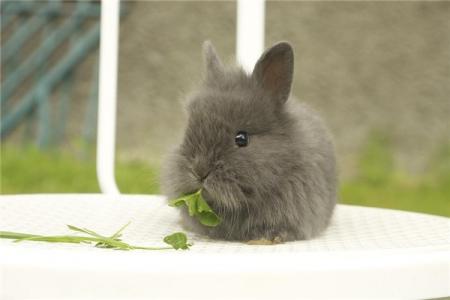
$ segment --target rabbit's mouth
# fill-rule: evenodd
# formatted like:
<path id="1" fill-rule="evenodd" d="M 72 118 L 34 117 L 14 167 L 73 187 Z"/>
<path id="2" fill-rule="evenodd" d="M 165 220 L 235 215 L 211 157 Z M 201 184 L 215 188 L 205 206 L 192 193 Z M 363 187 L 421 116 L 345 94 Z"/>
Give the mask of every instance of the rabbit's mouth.
<path id="1" fill-rule="evenodd" d="M 242 197 L 246 197 L 240 186 L 224 182 L 218 181 L 213 178 L 208 177 L 202 184 L 202 195 L 205 200 L 208 204 L 213 210 L 218 212 L 225 211 L 236 211 L 240 209 L 243 203 L 243 201 L 247 203 L 246 199 L 241 199 Z"/>

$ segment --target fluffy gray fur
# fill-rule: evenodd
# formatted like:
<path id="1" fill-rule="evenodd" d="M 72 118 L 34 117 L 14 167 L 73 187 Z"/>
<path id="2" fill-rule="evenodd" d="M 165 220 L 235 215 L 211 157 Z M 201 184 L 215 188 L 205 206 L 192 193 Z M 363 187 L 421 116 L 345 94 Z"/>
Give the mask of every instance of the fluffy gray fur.
<path id="1" fill-rule="evenodd" d="M 328 226 L 336 203 L 337 182 L 334 147 L 329 133 L 320 117 L 305 105 L 292 100 L 288 101 L 293 77 L 293 50 L 289 43 L 282 42 L 275 45 L 263 54 L 250 75 L 237 67 L 224 67 L 210 42 L 205 42 L 203 48 L 206 70 L 204 79 L 200 87 L 191 97 L 187 105 L 188 121 L 182 143 L 169 155 L 163 171 L 162 184 L 165 195 L 170 199 L 202 189 L 202 195 L 209 205 L 222 219 L 222 224 L 213 228 L 203 226 L 183 212 L 183 219 L 190 229 L 218 239 L 246 241 L 262 239 L 284 241 L 307 239 L 317 236 Z M 250 141 L 246 147 L 237 147 L 234 140 L 236 133 L 241 130 L 248 131 Z"/>

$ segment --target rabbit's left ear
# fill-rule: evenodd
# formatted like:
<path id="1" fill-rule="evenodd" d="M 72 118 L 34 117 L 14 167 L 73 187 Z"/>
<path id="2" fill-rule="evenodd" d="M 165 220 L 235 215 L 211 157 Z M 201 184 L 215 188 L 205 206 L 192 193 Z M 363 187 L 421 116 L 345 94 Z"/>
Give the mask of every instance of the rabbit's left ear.
<path id="1" fill-rule="evenodd" d="M 286 42 L 280 42 L 264 52 L 256 64 L 252 74 L 256 81 L 261 85 L 263 89 L 270 93 L 274 101 L 276 101 L 280 104 L 282 104 L 288 99 L 291 89 L 293 74 L 293 65 L 294 59 L 293 54 L 293 50 L 290 44 Z"/>
<path id="2" fill-rule="evenodd" d="M 203 52 L 204 60 L 206 71 L 206 75 L 207 79 L 213 79 L 211 80 L 217 79 L 218 76 L 222 73 L 223 67 L 222 63 L 214 47 L 210 41 L 205 41 L 203 44 Z"/>

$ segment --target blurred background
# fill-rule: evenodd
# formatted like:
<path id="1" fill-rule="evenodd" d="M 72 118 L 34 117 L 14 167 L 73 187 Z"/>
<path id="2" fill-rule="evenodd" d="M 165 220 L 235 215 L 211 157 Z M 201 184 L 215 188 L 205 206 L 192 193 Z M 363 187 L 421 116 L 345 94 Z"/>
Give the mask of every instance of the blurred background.
<path id="1" fill-rule="evenodd" d="M 295 76 L 293 94 L 319 111 L 334 134 L 338 154 L 340 178 L 340 202 L 344 203 L 401 209 L 450 216 L 450 2 L 428 1 L 399 2 L 393 1 L 370 2 L 268 1 L 266 5 L 266 47 L 280 40 L 291 41 L 296 53 Z M 99 192 L 95 172 L 95 148 L 97 113 L 99 20 L 101 5 L 99 1 L 1 1 L 1 194 Z M 116 178 L 123 193 L 159 193 L 159 170 L 166 152 L 180 138 L 185 120 L 181 103 L 188 92 L 195 87 L 202 74 L 201 43 L 207 39 L 212 40 L 224 61 L 234 63 L 236 36 L 236 2 L 230 1 L 123 1 L 121 8 L 119 59 Z"/>

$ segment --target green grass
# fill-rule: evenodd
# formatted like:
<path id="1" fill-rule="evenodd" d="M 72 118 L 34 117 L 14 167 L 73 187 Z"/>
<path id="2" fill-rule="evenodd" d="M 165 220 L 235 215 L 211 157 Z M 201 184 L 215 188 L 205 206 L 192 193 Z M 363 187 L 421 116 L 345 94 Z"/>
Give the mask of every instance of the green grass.
<path id="1" fill-rule="evenodd" d="M 358 163 L 358 174 L 355 178 L 341 183 L 340 190 L 340 202 L 350 204 L 398 209 L 441 215 L 450 217 L 450 146 L 443 147 L 441 151 L 431 161 L 429 170 L 422 177 L 413 177 L 394 168 L 393 160 L 389 141 L 381 136 L 373 135 L 362 151 Z M 85 159 L 79 158 L 65 152 L 49 151 L 39 151 L 33 148 L 24 149 L 13 146 L 3 146 L 1 156 L 1 194 L 30 193 L 80 193 L 99 192 L 96 179 L 95 168 L 95 163 L 92 155 Z M 124 193 L 139 193 L 150 194 L 159 192 L 159 185 L 158 180 L 159 168 L 140 161 L 125 162 L 119 161 L 116 165 L 116 176 L 120 190 Z"/>
<path id="2" fill-rule="evenodd" d="M 87 158 L 78 158 L 71 154 L 53 150 L 43 152 L 33 148 L 28 148 L 24 149 L 8 146 L 3 146 L 1 156 L 1 194 L 30 193 L 95 193 L 100 191 L 97 183 L 95 165 L 92 155 Z M 158 167 L 135 161 L 130 162 L 118 162 L 116 165 L 116 178 L 120 190 L 124 193 L 145 193 L 150 194 L 159 192 L 158 177 Z"/>
<path id="3" fill-rule="evenodd" d="M 433 158 L 426 173 L 419 177 L 415 177 L 395 169 L 390 145 L 389 139 L 379 134 L 373 134 L 362 151 L 358 163 L 358 176 L 341 184 L 340 195 L 341 203 L 380 207 L 421 212 L 445 216 L 450 216 L 450 146 L 446 145 Z"/>

